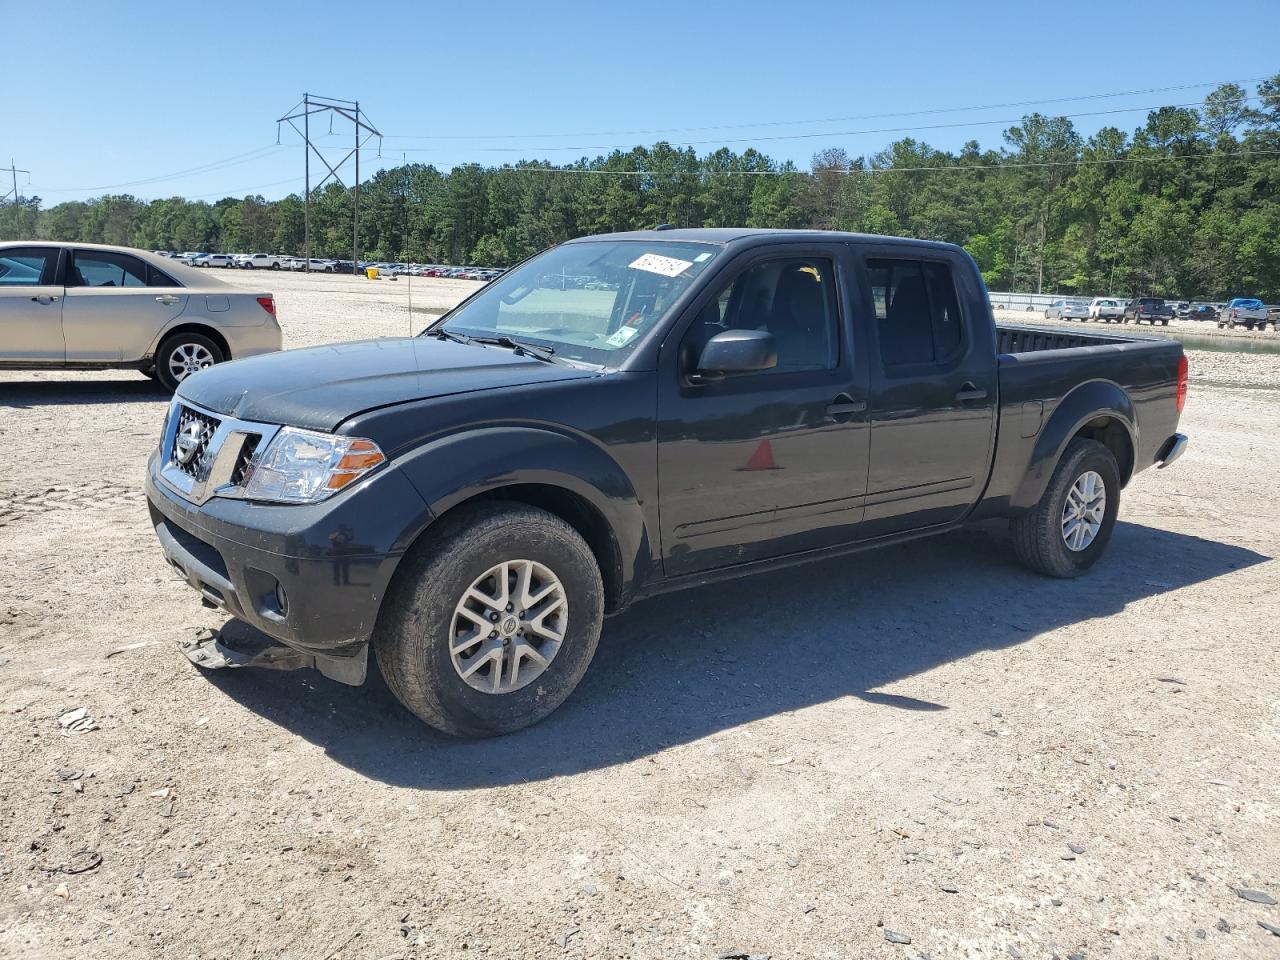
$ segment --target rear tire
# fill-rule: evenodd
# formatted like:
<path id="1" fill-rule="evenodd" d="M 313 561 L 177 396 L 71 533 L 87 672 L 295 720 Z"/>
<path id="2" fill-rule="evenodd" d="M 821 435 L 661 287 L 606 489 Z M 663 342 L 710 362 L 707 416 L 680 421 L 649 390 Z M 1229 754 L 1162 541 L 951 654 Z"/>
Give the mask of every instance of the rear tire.
<path id="1" fill-rule="evenodd" d="M 373 640 L 380 669 L 390 689 L 405 707 L 435 729 L 461 737 L 487 737 L 513 732 L 541 720 L 563 703 L 578 685 L 596 651 L 603 619 L 604 593 L 600 570 L 588 545 L 572 526 L 549 512 L 522 504 L 490 502 L 464 508 L 455 516 L 445 518 L 402 563 L 380 613 Z M 562 590 L 565 614 L 555 627 L 563 636 L 553 650 L 519 610 L 519 564 L 530 563 L 539 570 L 539 592 L 554 580 Z M 465 634 L 478 627 L 458 612 L 466 602 L 486 617 L 492 609 L 467 598 L 502 594 L 497 577 L 485 579 L 505 563 L 512 564 L 511 607 L 497 614 L 489 638 L 467 641 Z M 521 684 L 499 693 L 486 689 L 498 662 L 500 682 L 511 661 L 486 657 L 486 647 L 498 646 L 494 656 L 507 657 L 523 643 L 539 643 L 549 662 L 543 665 L 527 657 L 514 660 Z M 527 633 L 509 633 L 510 613 Z M 462 673 L 469 668 L 474 669 L 469 680 Z"/>
<path id="2" fill-rule="evenodd" d="M 155 378 L 166 390 L 171 392 L 177 389 L 178 384 L 193 372 L 225 361 L 226 356 L 222 348 L 208 336 L 193 332 L 180 332 L 167 337 L 157 349 L 153 373 Z"/>
<path id="3" fill-rule="evenodd" d="M 1120 491 L 1119 470 L 1114 456 L 1107 447 L 1093 440 L 1077 438 L 1068 445 L 1043 495 L 1034 507 L 1011 521 L 1010 529 L 1015 550 L 1020 560 L 1031 569 L 1046 576 L 1072 578 L 1083 574 L 1101 557 L 1111 536 L 1118 512 Z M 1068 497 L 1090 475 L 1101 478 L 1104 500 L 1096 519 L 1099 525 L 1088 541 L 1074 549 L 1068 544 Z"/>

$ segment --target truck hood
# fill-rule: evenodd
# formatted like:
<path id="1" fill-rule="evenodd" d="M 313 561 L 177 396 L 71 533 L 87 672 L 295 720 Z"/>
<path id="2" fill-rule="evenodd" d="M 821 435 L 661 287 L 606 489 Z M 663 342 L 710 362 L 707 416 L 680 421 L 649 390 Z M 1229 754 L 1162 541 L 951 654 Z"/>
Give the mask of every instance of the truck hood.
<path id="1" fill-rule="evenodd" d="M 211 367 L 181 382 L 177 395 L 212 411 L 246 420 L 332 432 L 343 420 L 364 411 L 400 403 L 486 390 L 591 377 L 595 372 L 518 356 L 506 348 L 457 343 L 433 338 L 386 338 L 283 351 Z"/>

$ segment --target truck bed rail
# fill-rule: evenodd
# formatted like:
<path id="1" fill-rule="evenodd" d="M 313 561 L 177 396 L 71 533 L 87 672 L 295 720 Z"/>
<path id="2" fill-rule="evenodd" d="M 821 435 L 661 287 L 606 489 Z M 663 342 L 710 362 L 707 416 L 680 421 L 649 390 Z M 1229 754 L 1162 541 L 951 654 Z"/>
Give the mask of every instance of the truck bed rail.
<path id="1" fill-rule="evenodd" d="M 1033 327 L 1009 326 L 996 324 L 997 348 L 999 353 L 1028 353 L 1049 350 L 1094 346 L 1117 343 L 1130 342 L 1132 338 L 1115 336 L 1080 334 Z"/>

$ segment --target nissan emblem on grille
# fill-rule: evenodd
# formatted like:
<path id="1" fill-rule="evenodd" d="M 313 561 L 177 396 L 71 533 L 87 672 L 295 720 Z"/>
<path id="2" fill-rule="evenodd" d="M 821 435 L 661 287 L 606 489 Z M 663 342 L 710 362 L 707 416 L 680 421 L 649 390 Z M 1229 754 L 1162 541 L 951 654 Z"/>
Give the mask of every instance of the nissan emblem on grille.
<path id="1" fill-rule="evenodd" d="M 193 479 L 204 479 L 201 475 L 207 473 L 211 452 L 209 448 L 219 424 L 217 420 L 182 406 L 174 438 L 171 460 L 175 467 Z"/>
<path id="2" fill-rule="evenodd" d="M 175 438 L 175 451 L 174 456 L 178 463 L 186 465 L 195 457 L 205 437 L 205 428 L 203 424 L 194 419 L 187 422 Z"/>

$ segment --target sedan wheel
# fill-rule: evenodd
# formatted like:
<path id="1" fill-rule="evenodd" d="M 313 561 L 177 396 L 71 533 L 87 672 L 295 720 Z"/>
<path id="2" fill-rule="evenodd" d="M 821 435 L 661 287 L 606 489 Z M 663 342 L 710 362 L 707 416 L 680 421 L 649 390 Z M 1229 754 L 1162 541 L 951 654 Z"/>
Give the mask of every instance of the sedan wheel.
<path id="1" fill-rule="evenodd" d="M 175 390 L 179 383 L 196 372 L 226 360 L 223 350 L 209 337 L 196 333 L 180 333 L 170 337 L 162 343 L 156 355 L 155 374 L 157 381 L 170 391 Z"/>

